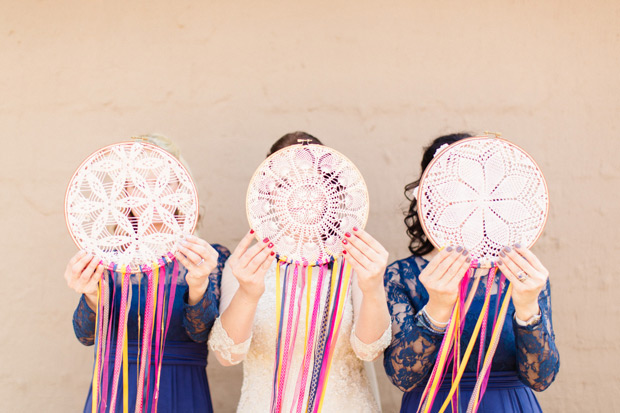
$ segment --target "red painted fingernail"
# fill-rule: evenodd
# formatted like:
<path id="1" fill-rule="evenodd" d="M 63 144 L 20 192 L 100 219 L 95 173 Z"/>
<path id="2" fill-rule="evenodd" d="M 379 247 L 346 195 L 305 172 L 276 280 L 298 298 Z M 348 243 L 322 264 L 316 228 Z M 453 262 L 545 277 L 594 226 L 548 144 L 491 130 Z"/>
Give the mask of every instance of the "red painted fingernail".
<path id="1" fill-rule="evenodd" d="M 255 231 L 252 229 L 250 229 L 250 234 L 254 234 Z"/>
<path id="2" fill-rule="evenodd" d="M 273 251 L 272 250 L 270 254 L 271 256 L 275 255 L 275 252 Z"/>
<path id="3" fill-rule="evenodd" d="M 348 243 L 346 239 L 342 239 L 342 243 L 346 245 Z"/>
<path id="4" fill-rule="evenodd" d="M 358 229 L 355 225 L 353 228 L 353 231 L 358 231 Z"/>
<path id="5" fill-rule="evenodd" d="M 345 250 L 343 250 L 343 254 L 346 255 L 347 253 L 347 251 Z"/>
<path id="6" fill-rule="evenodd" d="M 351 237 L 351 233 L 347 232 L 344 234 L 346 237 Z"/>
<path id="7" fill-rule="evenodd" d="M 270 242 L 269 241 L 269 239 L 268 238 L 264 238 L 263 242 L 266 243 Z"/>
<path id="8" fill-rule="evenodd" d="M 269 243 L 268 246 L 268 248 L 271 248 L 275 245 L 273 243 Z"/>

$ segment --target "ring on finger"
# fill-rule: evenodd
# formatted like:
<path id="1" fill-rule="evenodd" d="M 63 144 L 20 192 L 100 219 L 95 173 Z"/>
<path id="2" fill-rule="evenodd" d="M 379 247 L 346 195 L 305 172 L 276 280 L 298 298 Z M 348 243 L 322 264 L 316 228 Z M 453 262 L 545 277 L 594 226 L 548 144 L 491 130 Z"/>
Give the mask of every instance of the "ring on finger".
<path id="1" fill-rule="evenodd" d="M 516 276 L 517 277 L 519 281 L 524 282 L 529 278 L 529 276 L 525 271 L 521 271 L 517 273 Z"/>
<path id="2" fill-rule="evenodd" d="M 197 266 L 201 266 L 205 261 L 205 260 L 203 257 L 198 264 L 197 265 Z"/>

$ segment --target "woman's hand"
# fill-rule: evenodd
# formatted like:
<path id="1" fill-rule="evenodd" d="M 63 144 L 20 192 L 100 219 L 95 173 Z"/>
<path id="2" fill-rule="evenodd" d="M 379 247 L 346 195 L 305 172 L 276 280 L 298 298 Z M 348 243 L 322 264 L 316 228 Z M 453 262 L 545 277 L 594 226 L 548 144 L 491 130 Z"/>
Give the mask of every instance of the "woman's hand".
<path id="1" fill-rule="evenodd" d="M 458 247 L 449 246 L 437 254 L 428 264 L 420 274 L 419 279 L 426 289 L 429 295 L 429 299 L 426 307 L 426 311 L 430 318 L 440 323 L 445 323 L 449 321 L 454 305 L 457 299 L 461 280 L 466 273 L 470 265 L 471 259 L 467 250 L 460 246 Z"/>
<path id="2" fill-rule="evenodd" d="M 382 245 L 364 230 L 353 227 L 352 233 L 345 233 L 345 237 L 342 241 L 345 248 L 343 252 L 345 259 L 351 266 L 355 273 L 357 280 L 357 284 L 362 293 L 362 298 L 359 309 L 359 314 L 356 314 L 355 334 L 361 342 L 367 344 L 374 343 L 381 338 L 388 329 L 390 324 L 390 317 L 384 285 L 384 276 L 389 254 Z M 372 358 L 377 357 L 373 353 Z M 358 350 L 354 352 L 359 355 Z M 362 357 L 369 357 L 368 354 Z M 355 307 L 354 312 L 358 311 Z"/>
<path id="3" fill-rule="evenodd" d="M 66 268 L 64 276 L 67 282 L 68 286 L 77 292 L 84 295 L 87 303 L 92 310 L 96 312 L 98 288 L 98 283 L 101 278 L 104 268 L 99 259 L 95 258 L 92 254 L 87 253 L 82 250 L 75 254 L 69 261 Z"/>
<path id="4" fill-rule="evenodd" d="M 365 231 L 353 226 L 353 233 L 345 232 L 345 237 L 342 241 L 344 245 L 344 249 L 343 254 L 357 275 L 358 284 L 364 295 L 377 291 L 382 291 L 384 295 L 384 286 L 383 282 L 389 254 L 382 245 Z"/>
<path id="5" fill-rule="evenodd" d="M 499 269 L 513 285 L 512 294 L 512 298 L 516 316 L 521 320 L 526 321 L 540 313 L 538 299 L 541 292 L 544 289 L 549 276 L 549 272 L 532 252 L 525 248 L 522 248 L 518 243 L 511 247 L 505 247 L 500 253 L 500 258 L 498 261 Z"/>
<path id="6" fill-rule="evenodd" d="M 254 231 L 250 230 L 240 242 L 230 257 L 228 263 L 233 274 L 239 283 L 239 288 L 237 293 L 242 295 L 244 299 L 257 302 L 265 291 L 264 276 L 275 258 L 275 253 L 272 249 L 274 245 L 266 237 L 262 242 L 258 242 L 250 247 L 254 237 Z"/>
<path id="7" fill-rule="evenodd" d="M 187 268 L 186 281 L 188 285 L 188 305 L 196 305 L 202 298 L 208 287 L 210 274 L 217 267 L 219 254 L 211 245 L 202 239 L 193 235 L 189 235 L 181 242 L 175 255 L 181 264 Z"/>

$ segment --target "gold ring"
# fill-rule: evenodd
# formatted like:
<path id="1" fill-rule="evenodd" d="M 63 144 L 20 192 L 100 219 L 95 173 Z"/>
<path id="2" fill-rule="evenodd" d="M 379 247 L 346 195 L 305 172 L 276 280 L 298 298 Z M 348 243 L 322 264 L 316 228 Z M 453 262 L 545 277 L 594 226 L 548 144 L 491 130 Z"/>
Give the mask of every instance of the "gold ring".
<path id="1" fill-rule="evenodd" d="M 523 282 L 529 278 L 529 275 L 524 271 L 520 271 L 520 272 L 516 274 L 516 275 L 519 280 L 519 281 Z"/>

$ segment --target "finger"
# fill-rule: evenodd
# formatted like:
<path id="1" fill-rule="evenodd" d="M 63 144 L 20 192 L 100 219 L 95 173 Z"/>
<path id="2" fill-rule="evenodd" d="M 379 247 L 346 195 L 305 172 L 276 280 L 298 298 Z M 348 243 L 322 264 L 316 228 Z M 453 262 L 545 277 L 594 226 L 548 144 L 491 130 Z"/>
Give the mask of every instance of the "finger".
<path id="1" fill-rule="evenodd" d="M 365 267 L 345 250 L 343 252 L 343 259 L 346 261 L 344 262 L 349 264 L 354 272 L 359 276 L 368 272 Z"/>
<path id="2" fill-rule="evenodd" d="M 526 259 L 517 253 L 513 248 L 508 251 L 504 250 L 499 254 L 507 261 L 511 261 L 515 265 L 530 276 L 535 278 L 542 279 L 542 274 L 539 273 L 539 271 L 535 270 Z M 504 255 L 502 256 L 502 252 Z"/>
<path id="3" fill-rule="evenodd" d="M 206 241 L 199 237 L 195 235 L 191 235 L 191 234 L 187 236 L 186 239 L 189 243 L 191 243 L 204 246 L 205 247 L 210 246 L 210 244 Z"/>
<path id="4" fill-rule="evenodd" d="M 273 248 L 273 243 L 269 242 L 268 238 L 265 238 L 262 242 L 258 242 L 247 250 L 239 259 L 239 264 L 241 268 L 246 268 L 253 259 L 260 253 L 264 250 L 268 248 Z"/>
<path id="5" fill-rule="evenodd" d="M 372 261 L 361 251 L 356 246 L 349 242 L 345 243 L 342 243 L 349 257 L 353 259 L 358 262 L 363 269 L 369 270 L 372 265 Z"/>
<path id="6" fill-rule="evenodd" d="M 258 268 L 270 257 L 271 257 L 270 253 L 273 252 L 268 248 L 264 248 L 257 254 L 253 258 L 248 264 L 246 268 L 249 272 L 253 274 L 257 272 Z"/>
<path id="7" fill-rule="evenodd" d="M 199 265 L 202 259 L 202 257 L 193 251 L 183 245 L 179 245 L 179 251 L 187 257 L 191 264 L 192 265 Z"/>
<path id="8" fill-rule="evenodd" d="M 238 258 L 242 256 L 247 250 L 255 238 L 255 234 L 254 230 L 249 230 L 239 243 L 235 249 L 232 254 L 232 256 Z"/>
<path id="9" fill-rule="evenodd" d="M 531 264 L 534 268 L 542 273 L 547 274 L 548 272 L 537 257 L 528 249 L 522 247 L 518 244 L 515 244 L 514 249 L 520 254 Z"/>
<path id="10" fill-rule="evenodd" d="M 380 254 L 367 244 L 360 238 L 353 234 L 345 233 L 345 239 L 343 239 L 343 243 L 345 248 L 349 245 L 353 246 L 363 254 L 369 261 L 373 262 L 377 262 L 381 258 Z"/>
<path id="11" fill-rule="evenodd" d="M 214 264 L 217 260 L 217 252 L 208 244 L 204 244 L 189 240 L 188 242 L 182 242 L 180 247 L 185 247 L 190 251 L 196 254 L 199 258 L 197 262 L 194 263 L 199 266 L 199 262 L 203 259 L 210 264 Z"/>
<path id="12" fill-rule="evenodd" d="M 448 247 L 441 249 L 437 255 L 429 262 L 425 268 L 425 272 L 431 274 L 435 272 L 439 267 L 446 259 L 450 258 L 450 263 L 449 261 L 448 267 L 456 257 L 452 257 L 455 247 L 449 245 Z"/>
<path id="13" fill-rule="evenodd" d="M 92 257 L 86 268 L 81 273 L 79 278 L 80 282 L 84 285 L 88 284 L 94 273 L 97 266 L 100 262 L 101 261 L 94 257 Z"/>
<path id="14" fill-rule="evenodd" d="M 268 257 L 267 258 L 260 266 L 261 273 L 264 275 L 264 274 L 269 268 L 275 259 L 275 252 L 271 251 Z"/>
<path id="15" fill-rule="evenodd" d="M 193 265 L 191 261 L 180 251 L 175 252 L 175 256 L 179 261 L 185 268 L 189 268 L 192 264 Z"/>
<path id="16" fill-rule="evenodd" d="M 374 251 L 379 255 L 387 252 L 383 246 L 373 237 L 367 232 L 361 228 L 353 227 L 353 235 L 356 236 L 367 245 Z"/>
<path id="17" fill-rule="evenodd" d="M 87 287 L 93 287 L 93 285 L 95 285 L 102 279 L 102 275 L 105 268 L 102 264 L 98 264 L 95 271 L 93 275 L 88 283 Z"/>
<path id="18" fill-rule="evenodd" d="M 458 287 L 461 281 L 466 274 L 470 266 L 471 261 L 470 257 L 466 257 L 466 258 L 456 270 L 447 285 L 451 289 Z"/>
<path id="19" fill-rule="evenodd" d="M 521 281 L 517 275 L 522 270 L 511 260 L 507 257 L 502 257 L 498 262 L 499 267 L 502 272 L 506 275 L 506 277 L 512 280 L 516 280 L 517 284 L 514 285 L 521 285 L 526 283 L 529 281 L 529 277 Z"/>
<path id="20" fill-rule="evenodd" d="M 498 267 L 498 268 L 505 277 L 514 285 L 522 284 L 521 283 L 521 282 L 504 264 L 502 259 L 501 259 L 497 261 Z"/>
<path id="21" fill-rule="evenodd" d="M 78 261 L 71 266 L 71 269 L 72 277 L 74 280 L 79 278 L 86 267 L 91 261 L 93 257 L 91 254 L 86 253 L 86 254 L 81 257 Z"/>
<path id="22" fill-rule="evenodd" d="M 72 266 L 80 260 L 86 253 L 86 251 L 84 250 L 80 250 L 70 259 L 68 265 L 71 266 Z"/>
<path id="23" fill-rule="evenodd" d="M 432 277 L 436 280 L 440 280 L 447 274 L 449 270 L 455 262 L 463 257 L 462 254 L 464 247 L 459 246 L 454 249 L 446 253 L 448 254 L 435 270 L 432 273 Z M 446 251 L 452 247 L 447 247 Z"/>
<path id="24" fill-rule="evenodd" d="M 460 280 L 465 275 L 466 271 L 470 264 L 471 260 L 469 256 L 469 252 L 464 248 L 459 257 L 457 258 L 446 272 L 444 276 L 438 281 L 446 284 L 451 284 L 455 280 Z"/>

